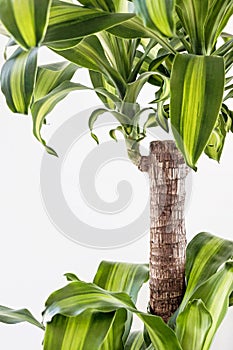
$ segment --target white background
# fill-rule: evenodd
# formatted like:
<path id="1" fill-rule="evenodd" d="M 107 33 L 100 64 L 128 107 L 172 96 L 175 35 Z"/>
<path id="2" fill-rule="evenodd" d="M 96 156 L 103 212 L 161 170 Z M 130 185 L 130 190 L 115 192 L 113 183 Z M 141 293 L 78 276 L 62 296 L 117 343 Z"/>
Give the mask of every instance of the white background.
<path id="1" fill-rule="evenodd" d="M 30 117 L 13 115 L 7 108 L 2 94 L 0 100 L 0 204 L 0 245 L 1 249 L 0 258 L 0 304 L 14 308 L 27 307 L 39 320 L 46 299 L 51 292 L 64 285 L 63 273 L 74 272 L 83 280 L 91 280 L 101 259 L 144 263 L 148 262 L 149 252 L 149 238 L 148 234 L 138 241 L 123 248 L 112 250 L 94 250 L 77 245 L 60 234 L 51 223 L 42 205 L 40 190 L 40 165 L 44 150 L 32 135 L 32 125 Z M 225 148 L 220 165 L 204 156 L 199 163 L 198 172 L 193 175 L 192 195 L 186 217 L 187 233 L 189 241 L 197 232 L 206 231 L 232 240 L 233 236 L 232 220 L 233 216 L 233 135 L 229 134 L 226 143 Z M 0 324 L 0 347 L 6 350 L 20 349 L 29 350 L 41 350 L 41 344 L 44 333 L 32 326 L 24 324 L 9 326 Z M 73 93 L 52 112 L 44 135 L 48 138 L 67 119 L 80 111 L 99 104 L 97 97 L 87 92 Z M 211 350 L 223 349 L 231 350 L 233 339 L 232 329 L 233 321 L 233 310 L 230 310 L 220 329 Z M 138 306 L 145 309 L 148 299 L 148 286 L 145 286 L 140 294 Z M 50 58 L 44 51 L 39 60 L 43 62 Z M 0 46 L 1 63 L 3 49 L 5 41 L 1 37 Z M 151 92 L 147 91 L 141 97 L 142 102 Z M 86 75 L 79 74 L 83 81 L 87 83 Z M 135 177 L 140 176 L 138 171 L 135 167 Z"/>

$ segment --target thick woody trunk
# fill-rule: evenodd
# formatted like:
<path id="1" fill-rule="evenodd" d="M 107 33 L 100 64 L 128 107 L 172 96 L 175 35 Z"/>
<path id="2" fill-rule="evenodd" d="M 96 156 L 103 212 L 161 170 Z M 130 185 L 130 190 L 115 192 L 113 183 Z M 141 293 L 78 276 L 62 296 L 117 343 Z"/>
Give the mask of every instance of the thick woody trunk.
<path id="1" fill-rule="evenodd" d="M 175 145 L 174 141 L 155 141 L 150 144 L 150 155 L 147 157 L 142 157 L 139 167 L 140 170 L 148 172 L 150 181 L 150 215 L 151 219 L 150 238 L 150 308 L 152 313 L 162 317 L 165 323 L 179 306 L 183 296 L 185 285 L 185 279 L 184 275 L 185 269 L 185 258 L 186 238 L 184 218 L 185 186 L 185 180 L 188 170 L 182 155 Z"/>

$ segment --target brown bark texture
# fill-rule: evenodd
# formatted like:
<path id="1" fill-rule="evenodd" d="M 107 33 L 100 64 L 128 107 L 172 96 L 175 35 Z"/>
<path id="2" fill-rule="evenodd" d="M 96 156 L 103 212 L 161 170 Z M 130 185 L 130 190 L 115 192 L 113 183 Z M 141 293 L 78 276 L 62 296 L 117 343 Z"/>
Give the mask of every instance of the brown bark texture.
<path id="1" fill-rule="evenodd" d="M 185 179 L 188 173 L 188 168 L 181 153 L 177 148 L 174 141 L 169 140 L 167 141 L 155 141 L 150 143 L 150 155 L 147 157 L 142 157 L 139 167 L 140 170 L 148 172 L 150 183 L 150 217 L 151 221 L 150 234 L 150 309 L 151 313 L 162 317 L 166 323 L 170 317 L 180 305 L 184 293 L 185 285 L 185 260 L 186 238 L 184 215 L 185 193 Z"/>

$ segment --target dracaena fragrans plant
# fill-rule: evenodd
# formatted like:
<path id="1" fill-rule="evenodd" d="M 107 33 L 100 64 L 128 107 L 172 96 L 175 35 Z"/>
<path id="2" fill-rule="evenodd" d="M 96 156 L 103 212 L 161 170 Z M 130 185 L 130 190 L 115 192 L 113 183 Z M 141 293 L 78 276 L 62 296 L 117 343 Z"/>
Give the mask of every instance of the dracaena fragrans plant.
<path id="1" fill-rule="evenodd" d="M 137 294 L 141 286 L 148 278 L 148 266 L 102 263 L 92 284 L 82 282 L 75 276 L 68 273 L 69 285 L 51 295 L 46 304 L 44 315 L 45 333 L 44 348 L 48 350 L 105 349 L 207 350 L 226 312 L 228 306 L 232 304 L 233 276 L 232 260 L 233 252 L 232 242 L 223 240 L 205 233 L 197 235 L 189 245 L 186 252 L 187 258 L 185 267 L 185 254 L 186 240 L 184 222 L 185 179 L 189 168 L 197 170 L 197 162 L 203 152 L 219 162 L 227 132 L 232 131 L 232 113 L 226 103 L 233 93 L 230 71 L 233 62 L 232 55 L 233 42 L 232 35 L 222 32 L 233 12 L 232 0 L 136 0 L 132 1 L 120 0 L 90 0 L 74 1 L 0 0 L 1 33 L 10 38 L 5 51 L 6 61 L 1 70 L 1 87 L 9 107 L 13 112 L 32 115 L 34 135 L 45 147 L 49 153 L 56 155 L 56 151 L 43 139 L 41 132 L 47 116 L 57 104 L 72 91 L 87 89 L 96 93 L 104 104 L 102 108 L 93 111 L 89 119 L 89 125 L 92 137 L 98 142 L 94 127 L 97 118 L 107 111 L 115 117 L 119 124 L 117 128 L 110 130 L 110 136 L 116 140 L 119 131 L 124 136 L 129 157 L 142 171 L 148 172 L 150 178 L 151 204 L 151 224 L 150 293 L 149 315 L 135 308 Z M 155 141 L 151 143 L 149 156 L 140 156 L 140 141 L 145 138 L 148 128 L 158 126 L 167 131 L 172 130 L 175 141 Z M 27 320 L 43 328 L 27 310 L 16 311 L 3 307 L 1 321 L 11 323 Z M 63 58 L 64 62 L 38 66 L 37 57 L 42 47 L 46 47 Z M 138 102 L 138 94 L 148 82 L 156 96 L 148 108 L 142 108 Z M 81 68 L 86 68 L 90 73 L 91 87 L 72 81 L 74 73 Z M 138 316 L 145 325 L 145 333 L 130 333 L 132 314 Z M 142 125 L 141 118 L 147 111 L 147 120 Z"/>

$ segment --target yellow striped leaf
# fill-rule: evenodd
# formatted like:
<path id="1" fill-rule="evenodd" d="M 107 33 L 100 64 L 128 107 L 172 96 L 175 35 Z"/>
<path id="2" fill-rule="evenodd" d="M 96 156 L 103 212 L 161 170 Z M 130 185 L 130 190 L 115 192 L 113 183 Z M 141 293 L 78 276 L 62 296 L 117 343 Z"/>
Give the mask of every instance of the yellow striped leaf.
<path id="1" fill-rule="evenodd" d="M 186 252 L 187 257 L 186 262 L 186 269 L 187 287 L 186 292 L 181 305 L 181 310 L 183 310 L 185 306 L 197 288 L 210 278 L 213 274 L 214 275 L 221 265 L 223 264 L 233 256 L 233 242 L 217 237 L 205 232 L 202 232 L 195 236 L 192 241 L 188 244 Z"/>
<path id="2" fill-rule="evenodd" d="M 111 13 L 92 8 L 87 8 L 57 0 L 53 0 L 50 12 L 49 22 L 45 38 L 42 43 L 58 50 L 61 50 L 75 46 L 80 42 L 82 38 L 112 27 L 136 16 L 132 13 Z"/>
<path id="3" fill-rule="evenodd" d="M 89 310 L 105 313 L 123 309 L 127 310 L 137 315 L 144 324 L 149 334 L 152 343 L 155 349 L 164 350 L 172 349 L 175 350 L 182 350 L 179 342 L 174 332 L 164 323 L 160 317 L 144 313 L 137 310 L 131 299 L 127 294 L 123 293 L 109 292 L 93 284 L 81 282 L 71 282 L 69 285 L 55 292 L 51 295 L 46 303 L 46 309 L 44 313 L 44 318 L 46 322 L 51 322 L 56 315 L 60 314 L 69 317 L 75 317 Z"/>
<path id="4" fill-rule="evenodd" d="M 15 52 L 11 57 L 7 60 L 2 69 L 1 76 L 1 87 L 6 99 L 7 103 L 9 107 L 13 112 L 17 113 L 28 114 L 28 108 L 30 104 L 34 87 L 35 80 L 37 68 L 37 48 L 34 48 L 26 52 L 19 48 Z"/>
<path id="5" fill-rule="evenodd" d="M 52 322 L 47 325 L 45 334 L 43 350 L 83 350 L 92 349 L 99 350 L 108 332 L 114 318 L 115 312 L 111 312 L 104 315 L 100 313 L 91 313 L 87 312 L 89 313 L 84 313 L 77 317 L 67 317 L 60 315 L 55 316 Z"/>
<path id="6" fill-rule="evenodd" d="M 212 323 L 210 328 L 208 332 L 203 345 L 202 350 L 209 350 L 214 336 L 217 330 L 225 316 L 229 306 L 229 299 L 230 295 L 233 291 L 233 261 L 229 261 L 223 265 L 220 269 L 196 290 L 192 297 L 192 300 L 201 299 L 204 303 L 212 318 Z M 191 348 L 186 348 L 188 350 Z"/>
<path id="7" fill-rule="evenodd" d="M 37 46 L 42 40 L 45 34 L 48 22 L 49 11 L 51 4 L 51 0 L 20 0 L 0 0 L 0 18 L 5 27 L 9 31 L 16 41 L 22 47 L 26 49 Z"/>
<path id="8" fill-rule="evenodd" d="M 192 52 L 196 54 L 205 54 L 206 50 L 205 45 L 205 24 L 208 13 L 209 8 L 208 6 L 210 1 L 206 0 L 198 1 L 200 0 L 177 0 L 177 12 L 182 23 L 186 31 L 190 38 L 190 44 L 192 48 Z"/>
<path id="9" fill-rule="evenodd" d="M 175 0 L 134 0 L 136 11 L 138 15 L 142 18 L 146 26 L 152 29 L 154 29 L 160 32 L 164 35 L 170 37 L 175 34 Z"/>
<path id="10" fill-rule="evenodd" d="M 212 324 L 212 319 L 211 315 L 205 306 L 201 299 L 197 299 L 190 302 L 182 313 L 177 318 L 176 331 L 177 336 L 181 344 L 183 350 L 192 350 L 203 349 L 206 337 L 210 328 Z"/>
<path id="11" fill-rule="evenodd" d="M 172 129 L 178 146 L 185 158 L 188 165 L 192 168 L 196 170 L 196 164 L 207 144 L 218 117 L 222 102 L 225 82 L 224 61 L 222 57 L 192 55 L 188 54 L 177 54 L 173 66 L 171 78 L 171 96 L 170 109 Z"/>
<path id="12" fill-rule="evenodd" d="M 131 325 L 132 317 L 125 309 L 120 309 L 115 312 L 103 314 L 100 313 L 86 312 L 76 317 L 67 317 L 60 315 L 56 315 L 51 323 L 47 325 L 45 337 L 45 349 L 49 350 L 53 348 L 57 350 L 73 348 L 72 350 L 92 349 L 104 350 L 123 349 L 125 341 L 128 336 Z M 148 265 L 117 263 L 103 261 L 100 265 L 94 279 L 95 284 L 107 290 L 114 292 L 127 292 L 136 301 L 138 292 L 142 285 L 149 278 Z M 68 274 L 72 281 L 79 281 L 76 276 Z"/>

